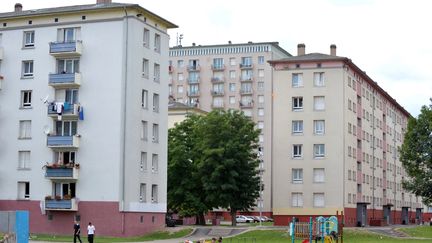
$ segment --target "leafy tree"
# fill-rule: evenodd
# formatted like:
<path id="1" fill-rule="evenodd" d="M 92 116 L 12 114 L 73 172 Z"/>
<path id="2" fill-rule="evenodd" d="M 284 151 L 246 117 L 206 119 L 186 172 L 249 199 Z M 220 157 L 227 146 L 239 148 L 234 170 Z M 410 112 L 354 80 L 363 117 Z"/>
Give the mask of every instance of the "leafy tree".
<path id="1" fill-rule="evenodd" d="M 235 215 L 238 210 L 246 211 L 255 206 L 256 199 L 259 195 L 260 178 L 257 169 L 259 162 L 257 155 L 259 130 L 255 128 L 255 123 L 238 111 L 225 111 L 217 110 L 208 114 L 205 118 L 205 123 L 198 132 L 201 139 L 200 144 L 200 151 L 202 151 L 202 160 L 199 166 L 202 183 L 206 196 L 206 204 L 210 207 L 215 208 L 217 207 L 228 208 L 232 217 L 232 225 L 236 225 Z"/>
<path id="2" fill-rule="evenodd" d="M 405 179 L 403 183 L 404 188 L 423 198 L 423 203 L 430 205 L 432 202 L 432 103 L 430 106 L 422 106 L 421 113 L 417 118 L 411 118 L 408 123 L 408 126 L 403 145 L 400 150 L 400 158 L 406 171 L 410 178 Z"/>
<path id="3" fill-rule="evenodd" d="M 168 141 L 168 187 L 167 185 L 168 208 L 177 212 L 182 216 L 188 217 L 197 216 L 197 224 L 205 224 L 204 215 L 209 209 L 204 202 L 204 194 L 197 169 L 197 165 L 200 159 L 200 155 L 196 144 L 199 140 L 196 136 L 196 129 L 202 122 L 202 117 L 193 115 L 169 130 Z"/>

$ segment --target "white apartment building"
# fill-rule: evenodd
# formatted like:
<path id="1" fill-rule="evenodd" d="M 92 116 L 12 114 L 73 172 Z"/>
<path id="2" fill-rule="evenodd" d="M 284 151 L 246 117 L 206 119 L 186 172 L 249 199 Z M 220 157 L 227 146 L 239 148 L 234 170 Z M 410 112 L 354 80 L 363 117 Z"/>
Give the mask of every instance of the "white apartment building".
<path id="1" fill-rule="evenodd" d="M 285 225 L 295 217 L 306 220 L 311 216 L 328 215 L 335 215 L 337 211 L 345 213 L 345 225 L 353 226 L 395 224 L 419 222 L 426 218 L 424 206 L 419 198 L 403 189 L 401 183 L 406 174 L 399 159 L 398 147 L 402 145 L 410 114 L 371 78 L 348 58 L 336 56 L 336 46 L 331 44 L 330 55 L 318 53 L 305 54 L 305 44 L 298 44 L 298 56 L 270 61 L 274 69 L 273 96 L 273 173 L 273 215 L 276 224 Z"/>
<path id="2" fill-rule="evenodd" d="M 136 4 L 113 3 L 109 0 L 99 0 L 93 4 L 32 10 L 23 10 L 21 4 L 16 4 L 14 12 L 0 13 L 0 210 L 30 210 L 30 232 L 35 233 L 70 234 L 74 220 L 80 220 L 83 226 L 92 221 L 99 235 L 125 236 L 138 235 L 162 228 L 165 224 L 167 173 L 167 147 L 168 67 L 169 37 L 166 29 L 178 27 L 172 23 Z"/>
<path id="3" fill-rule="evenodd" d="M 272 159 L 271 147 L 272 139 L 272 104 L 271 91 L 273 87 L 273 72 L 268 60 L 285 58 L 292 56 L 279 46 L 277 42 L 234 44 L 230 42 L 228 44 L 216 45 L 193 45 L 188 47 L 178 46 L 170 48 L 169 81 L 170 79 L 169 89 L 170 95 L 178 102 L 194 106 L 206 111 L 214 109 L 237 109 L 242 111 L 257 123 L 257 127 L 262 130 L 259 140 L 262 152 L 262 162 L 260 166 L 263 172 L 262 177 L 264 186 L 262 203 L 258 202 L 257 212 L 261 208 L 266 215 L 271 215 L 272 205 L 271 195 Z"/>

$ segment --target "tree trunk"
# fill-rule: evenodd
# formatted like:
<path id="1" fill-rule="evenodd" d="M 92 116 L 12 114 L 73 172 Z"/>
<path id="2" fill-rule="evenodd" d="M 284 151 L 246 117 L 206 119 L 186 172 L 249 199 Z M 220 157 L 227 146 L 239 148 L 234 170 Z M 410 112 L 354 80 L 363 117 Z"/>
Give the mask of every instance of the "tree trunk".
<path id="1" fill-rule="evenodd" d="M 231 208 L 230 211 L 231 218 L 232 224 L 232 226 L 236 226 L 236 210 Z"/>
<path id="2" fill-rule="evenodd" d="M 204 213 L 201 213 L 195 216 L 196 218 L 196 225 L 206 225 Z"/>

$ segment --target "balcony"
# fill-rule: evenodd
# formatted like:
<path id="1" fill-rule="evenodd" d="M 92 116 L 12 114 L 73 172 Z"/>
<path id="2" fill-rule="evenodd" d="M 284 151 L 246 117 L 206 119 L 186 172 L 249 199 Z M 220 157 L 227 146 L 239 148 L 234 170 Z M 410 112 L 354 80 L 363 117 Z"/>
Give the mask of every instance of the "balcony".
<path id="1" fill-rule="evenodd" d="M 190 91 L 186 94 L 190 97 L 196 97 L 200 96 L 200 91 Z"/>
<path id="2" fill-rule="evenodd" d="M 79 114 L 78 110 L 79 106 L 78 104 L 71 104 L 64 102 L 53 102 L 48 105 L 48 109 L 47 112 L 48 116 L 53 118 L 57 118 L 59 115 L 58 111 L 61 111 L 61 115 L 63 118 L 70 119 L 77 119 L 79 118 Z M 62 108 L 58 109 L 58 106 L 62 106 Z"/>
<path id="3" fill-rule="evenodd" d="M 63 149 L 61 148 L 68 149 L 78 149 L 79 147 L 79 138 L 81 138 L 77 135 L 71 136 L 62 136 L 48 135 L 47 138 L 47 147 L 55 149 L 53 148 Z"/>
<path id="4" fill-rule="evenodd" d="M 187 70 L 192 72 L 196 71 L 200 71 L 200 66 L 198 65 L 189 65 L 187 68 Z"/>
<path id="5" fill-rule="evenodd" d="M 357 129 L 357 137 L 360 141 L 362 138 L 362 128 L 360 127 L 355 128 Z"/>
<path id="6" fill-rule="evenodd" d="M 219 77 L 212 77 L 211 80 L 212 83 L 224 83 L 224 79 Z"/>
<path id="7" fill-rule="evenodd" d="M 45 210 L 58 211 L 78 211 L 78 205 L 75 199 L 73 198 L 71 199 L 58 199 L 60 200 L 54 199 L 45 199 Z"/>
<path id="8" fill-rule="evenodd" d="M 251 89 L 240 89 L 240 94 L 243 95 L 249 95 L 253 94 L 253 90 Z"/>
<path id="9" fill-rule="evenodd" d="M 210 106 L 214 109 L 224 109 L 224 103 L 221 103 L 217 104 L 213 104 Z"/>
<path id="10" fill-rule="evenodd" d="M 82 52 L 82 41 L 73 41 L 71 42 L 51 42 L 50 45 L 50 54 L 55 57 L 66 57 L 81 56 Z"/>
<path id="11" fill-rule="evenodd" d="M 78 170 L 79 166 L 78 165 L 72 166 L 62 165 L 52 164 L 54 165 L 50 165 L 46 166 L 45 178 L 53 180 L 77 180 L 78 178 Z"/>
<path id="12" fill-rule="evenodd" d="M 61 73 L 59 74 L 49 74 L 49 85 L 55 88 L 77 88 L 80 86 L 81 80 L 81 74 L 79 73 Z"/>
<path id="13" fill-rule="evenodd" d="M 222 90 L 211 90 L 211 95 L 214 96 L 224 96 L 224 91 Z"/>
<path id="14" fill-rule="evenodd" d="M 253 64 L 249 63 L 242 63 L 238 66 L 240 66 L 240 69 L 252 69 L 253 68 Z"/>
<path id="15" fill-rule="evenodd" d="M 172 73 L 174 70 L 174 66 L 170 65 L 169 66 L 169 73 Z"/>
<path id="16" fill-rule="evenodd" d="M 362 184 L 362 171 L 357 171 L 357 182 L 358 184 Z"/>
<path id="17" fill-rule="evenodd" d="M 200 79 L 198 78 L 188 78 L 188 83 L 191 84 L 196 84 L 200 83 Z"/>
<path id="18" fill-rule="evenodd" d="M 240 80 L 240 82 L 252 82 L 253 81 L 253 77 L 241 77 Z"/>
<path id="19" fill-rule="evenodd" d="M 4 51 L 3 47 L 0 47 L 0 61 L 3 60 L 4 55 Z"/>
<path id="20" fill-rule="evenodd" d="M 221 64 L 223 65 L 212 65 L 211 67 L 213 71 L 221 71 L 225 70 L 225 65 Z"/>
<path id="21" fill-rule="evenodd" d="M 241 101 L 239 102 L 240 108 L 253 108 L 254 103 L 253 101 L 243 102 L 245 101 Z"/>

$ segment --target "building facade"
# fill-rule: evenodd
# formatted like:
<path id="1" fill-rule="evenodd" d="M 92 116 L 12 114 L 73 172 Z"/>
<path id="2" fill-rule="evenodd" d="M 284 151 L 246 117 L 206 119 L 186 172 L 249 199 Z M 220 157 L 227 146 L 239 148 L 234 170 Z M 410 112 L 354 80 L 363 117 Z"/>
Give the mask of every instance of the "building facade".
<path id="1" fill-rule="evenodd" d="M 335 215 L 337 211 L 345 213 L 345 226 L 355 226 L 412 223 L 426 219 L 423 213 L 425 209 L 420 198 L 404 190 L 401 183 L 406 174 L 399 159 L 398 147 L 402 145 L 410 114 L 374 81 L 348 58 L 336 56 L 336 45 L 330 46 L 330 55 L 315 53 L 305 54 L 305 44 L 299 44 L 297 56 L 276 60 L 270 62 L 274 69 L 273 108 L 273 186 L 273 214 L 276 224 L 286 225 L 294 216 L 306 220 L 309 216 L 328 215 Z"/>
<path id="2" fill-rule="evenodd" d="M 16 4 L 14 12 L 0 13 L 0 45 L 2 49 L 0 65 L 1 84 L 0 99 L 0 210 L 30 210 L 30 232 L 36 233 L 69 234 L 74 220 L 82 221 L 83 226 L 91 221 L 96 227 L 99 235 L 121 236 L 140 235 L 165 226 L 167 171 L 167 95 L 169 37 L 166 30 L 177 26 L 155 14 L 135 4 L 123 4 L 99 0 L 94 4 L 23 11 L 21 4 Z"/>
<path id="3" fill-rule="evenodd" d="M 258 203 L 257 212 L 261 208 L 267 215 L 271 215 L 271 196 L 272 158 L 271 149 L 272 133 L 271 126 L 272 102 L 271 93 L 273 82 L 273 72 L 268 60 L 285 58 L 291 55 L 280 47 L 277 42 L 234 44 L 230 43 L 222 45 L 194 46 L 185 47 L 179 46 L 170 48 L 169 78 L 170 82 L 169 87 L 170 95 L 178 102 L 194 106 L 206 111 L 214 109 L 237 109 L 242 111 L 257 123 L 257 127 L 262 130 L 259 140 L 263 161 L 260 166 L 263 172 L 262 178 L 264 186 L 262 203 Z"/>

